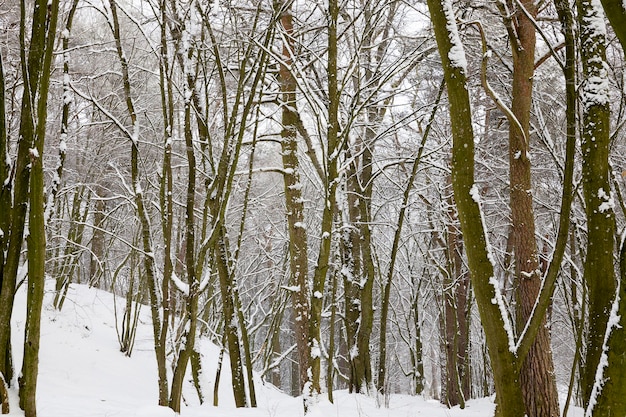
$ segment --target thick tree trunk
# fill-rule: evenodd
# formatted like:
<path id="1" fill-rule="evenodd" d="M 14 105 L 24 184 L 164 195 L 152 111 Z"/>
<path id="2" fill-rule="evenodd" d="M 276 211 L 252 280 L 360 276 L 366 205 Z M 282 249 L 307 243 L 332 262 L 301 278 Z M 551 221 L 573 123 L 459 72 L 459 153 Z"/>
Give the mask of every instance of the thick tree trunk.
<path id="1" fill-rule="evenodd" d="M 624 287 L 616 285 L 614 266 L 614 238 L 616 229 L 610 180 L 609 152 L 610 138 L 610 108 L 606 54 L 606 37 L 605 16 L 598 0 L 578 0 L 577 5 L 581 40 L 580 53 L 583 66 L 583 82 L 579 90 L 583 114 L 581 138 L 581 147 L 583 159 L 582 178 L 587 220 L 587 247 L 583 278 L 588 288 L 589 300 L 589 331 L 583 381 L 583 400 L 589 416 L 622 415 L 626 413 L 626 400 L 625 367 L 626 341 L 623 325 L 616 322 L 617 315 L 626 313 L 626 307 L 619 308 L 620 300 L 623 307 L 624 299 L 613 300 L 617 297 L 624 297 Z"/>
<path id="2" fill-rule="evenodd" d="M 519 125 L 511 125 L 509 131 L 510 200 L 512 223 L 512 231 L 518 306 L 517 315 L 518 327 L 523 328 L 531 315 L 541 287 L 542 272 L 539 266 L 539 257 L 535 234 L 529 138 L 530 132 L 530 116 L 535 58 L 536 33 L 533 25 L 524 12 L 518 10 L 513 18 L 512 24 L 516 37 L 510 39 L 513 53 L 512 113 L 517 118 Z M 520 381 L 525 400 L 527 414 L 538 417 L 554 417 L 559 415 L 558 400 L 549 332 L 544 318 L 535 340 L 522 364 Z M 525 0 L 520 3 L 532 17 L 536 16 L 537 10 L 534 0 Z"/>
<path id="3" fill-rule="evenodd" d="M 615 0 L 601 0 L 606 15 L 613 28 L 613 29 L 619 40 L 622 46 L 623 51 L 626 58 L 626 3 Z"/>
<path id="4" fill-rule="evenodd" d="M 610 337 L 606 340 L 608 368 L 604 374 L 606 379 L 602 388 L 596 406 L 593 410 L 593 416 L 616 415 L 626 414 L 626 332 L 624 321 L 626 314 L 626 241 L 622 240 L 619 257 L 620 261 L 619 290 L 617 294 L 620 306 L 613 305 L 613 309 L 618 306 L 617 314 L 620 318 L 619 325 L 611 329 Z M 606 14 L 620 42 L 626 58 L 626 4 L 616 1 L 602 0 Z M 605 144 L 599 145 L 604 153 Z M 601 48 L 597 51 L 602 53 Z M 611 167 L 606 166 L 607 170 Z"/>

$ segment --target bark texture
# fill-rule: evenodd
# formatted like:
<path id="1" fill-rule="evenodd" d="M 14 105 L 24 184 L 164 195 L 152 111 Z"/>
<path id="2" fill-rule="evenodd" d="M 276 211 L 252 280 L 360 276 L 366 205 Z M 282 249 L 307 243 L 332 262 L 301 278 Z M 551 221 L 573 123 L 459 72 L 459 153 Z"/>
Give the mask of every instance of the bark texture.
<path id="1" fill-rule="evenodd" d="M 537 14 L 537 7 L 534 0 L 523 0 L 509 24 L 509 30 L 515 33 L 510 37 L 513 58 L 512 113 L 520 123 L 509 127 L 510 200 L 512 223 L 512 233 L 517 289 L 518 308 L 517 312 L 518 328 L 523 329 L 531 315 L 541 287 L 542 272 L 539 263 L 539 255 L 535 235 L 535 224 L 531 176 L 530 147 L 530 122 L 535 58 L 536 30 L 528 15 L 534 19 Z M 558 394 L 555 381 L 549 330 L 544 317 L 537 334 L 536 338 L 522 364 L 520 375 L 520 381 L 528 414 L 538 417 L 554 417 L 559 415 Z M 513 1 L 509 4 L 513 9 Z"/>
<path id="2" fill-rule="evenodd" d="M 293 18 L 291 12 L 291 2 L 281 2 L 279 11 L 282 30 L 282 58 L 279 69 L 281 92 L 282 126 L 281 135 L 281 145 L 284 174 L 283 174 L 289 236 L 289 246 L 291 285 L 296 286 L 297 290 L 292 292 L 292 303 L 295 315 L 294 328 L 298 353 L 300 391 L 307 381 L 307 366 L 310 355 L 310 349 L 307 338 L 309 321 L 308 261 L 307 236 L 304 215 L 304 201 L 302 197 L 302 184 L 300 178 L 300 168 L 297 135 L 299 116 L 297 112 L 296 91 L 297 86 L 295 77 L 292 71 L 294 46 L 293 31 Z"/>
<path id="3" fill-rule="evenodd" d="M 474 179 L 474 136 L 471 117 L 469 96 L 466 83 L 464 51 L 457 33 L 457 28 L 450 1 L 429 0 L 428 5 L 443 66 L 448 95 L 450 118 L 453 138 L 452 161 L 452 183 L 462 231 L 464 238 L 472 284 L 485 334 L 495 382 L 497 407 L 496 417 L 521 417 L 526 414 L 523 397 L 519 382 L 518 362 L 516 356 L 511 352 L 512 346 L 505 327 L 506 317 L 492 301 L 500 296 L 498 286 L 493 284 L 494 267 L 490 261 L 485 232 Z"/>

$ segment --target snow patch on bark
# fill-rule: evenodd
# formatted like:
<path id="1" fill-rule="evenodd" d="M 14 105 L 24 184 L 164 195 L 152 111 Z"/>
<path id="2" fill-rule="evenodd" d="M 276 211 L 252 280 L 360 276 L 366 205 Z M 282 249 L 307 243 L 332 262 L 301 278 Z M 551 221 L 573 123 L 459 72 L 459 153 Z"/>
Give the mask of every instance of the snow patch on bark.
<path id="1" fill-rule="evenodd" d="M 597 57 L 589 60 L 590 74 L 584 82 L 582 90 L 582 97 L 583 105 L 588 108 L 594 105 L 607 105 L 609 102 L 609 92 L 608 67 L 605 61 Z M 607 33 L 604 12 L 600 0 L 591 0 L 586 14 L 583 18 L 584 26 L 582 29 L 588 37 L 587 42 L 594 44 L 586 48 L 595 48 L 595 44 L 600 44 L 605 43 Z"/>
<path id="2" fill-rule="evenodd" d="M 594 408 L 601 393 L 606 380 L 604 377 L 604 370 L 609 366 L 608 359 L 608 341 L 613 329 L 621 328 L 620 321 L 621 318 L 618 313 L 620 298 L 619 294 L 621 285 L 618 279 L 615 297 L 612 306 L 610 316 L 608 321 L 603 344 L 601 357 L 596 372 L 595 380 L 590 397 L 588 407 L 585 413 L 585 417 L 591 417 Z M 622 236 L 622 246 L 624 243 L 624 239 L 626 234 Z"/>
<path id="3" fill-rule="evenodd" d="M 509 351 L 516 355 L 517 349 L 513 329 L 508 313 L 508 311 L 500 290 L 500 284 L 497 278 L 493 276 L 489 277 L 489 282 L 494 288 L 494 298 L 491 299 L 492 304 L 497 305 L 501 315 L 504 328 L 507 335 L 509 347 Z M 487 257 L 492 266 L 492 274 L 495 267 L 495 258 L 486 231 L 487 230 L 481 205 L 480 194 L 477 185 L 473 184 L 470 190 L 470 196 L 475 201 L 478 206 L 480 215 L 483 233 L 484 233 L 485 247 L 487 253 Z"/>
<path id="4" fill-rule="evenodd" d="M 598 209 L 600 213 L 611 212 L 614 210 L 615 204 L 612 192 L 607 195 L 603 188 L 599 188 L 597 194 L 598 198 L 602 201 Z"/>
<path id="5" fill-rule="evenodd" d="M 442 9 L 446 19 L 446 28 L 448 32 L 451 46 L 448 56 L 451 66 L 454 67 L 461 68 L 466 74 L 467 62 L 462 43 L 458 31 L 451 1 L 449 0 L 442 0 Z"/>

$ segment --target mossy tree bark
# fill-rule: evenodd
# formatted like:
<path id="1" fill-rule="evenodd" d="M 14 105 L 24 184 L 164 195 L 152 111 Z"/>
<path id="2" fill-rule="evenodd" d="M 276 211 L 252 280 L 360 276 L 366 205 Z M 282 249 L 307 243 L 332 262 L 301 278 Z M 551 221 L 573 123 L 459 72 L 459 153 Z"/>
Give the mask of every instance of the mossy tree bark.
<path id="1" fill-rule="evenodd" d="M 612 26 L 614 31 L 620 42 L 625 55 L 626 57 L 626 6 L 624 3 L 617 0 L 600 0 L 605 11 L 607 17 Z"/>
<path id="2" fill-rule="evenodd" d="M 620 318 L 619 326 L 615 326 L 611 331 L 610 336 L 605 342 L 608 350 L 607 355 L 608 367 L 604 373 L 605 381 L 593 410 L 593 416 L 616 415 L 626 415 L 626 332 L 624 324 L 624 317 L 626 317 L 626 241 L 622 239 L 620 250 L 619 261 L 620 272 L 619 277 L 619 290 L 617 294 L 619 305 L 612 308 L 617 308 L 617 314 Z M 620 41 L 626 58 L 626 6 L 623 2 L 606 0 L 602 0 L 603 7 L 616 35 Z"/>
<path id="3" fill-rule="evenodd" d="M 300 390 L 302 390 L 308 379 L 307 374 L 307 366 L 310 355 L 310 348 L 307 338 L 309 322 L 309 300 L 307 230 L 304 215 L 304 201 L 302 197 L 302 184 L 300 178 L 300 163 L 298 153 L 298 143 L 297 136 L 299 116 L 297 112 L 296 79 L 292 71 L 294 63 L 294 50 L 295 44 L 294 37 L 293 17 L 291 13 L 291 1 L 283 1 L 277 3 L 278 10 L 282 32 L 282 55 L 279 68 L 281 94 L 280 103 L 282 115 L 281 143 L 282 159 L 284 169 L 283 174 L 289 238 L 290 285 L 294 286 L 292 293 L 292 303 L 295 315 L 294 328 L 299 366 L 299 376 Z"/>
<path id="4" fill-rule="evenodd" d="M 39 0 L 35 2 L 32 20 L 32 32 L 28 49 L 28 61 L 26 60 L 25 35 L 26 16 L 24 1 L 21 5 L 21 19 L 20 42 L 22 49 L 22 70 L 25 78 L 20 129 L 20 148 L 24 145 L 28 146 L 26 171 L 30 169 L 29 184 L 29 233 L 27 241 L 28 255 L 27 315 L 25 327 L 24 352 L 21 375 L 19 379 L 20 406 L 24 411 L 25 417 L 37 417 L 36 397 L 39 357 L 41 315 L 44 292 L 46 244 L 44 214 L 45 208 L 43 158 L 47 113 L 47 103 L 51 72 L 51 67 L 59 8 L 59 1 Z"/>
<path id="5" fill-rule="evenodd" d="M 604 338 L 616 285 L 613 263 L 613 243 L 615 227 L 615 221 L 612 207 L 607 206 L 602 210 L 602 205 L 608 203 L 610 198 L 610 184 L 608 164 L 610 109 L 607 90 L 602 88 L 601 81 L 608 81 L 608 75 L 604 66 L 606 62 L 606 37 L 603 12 L 593 0 L 578 0 L 577 5 L 581 41 L 580 50 L 583 67 L 583 76 L 585 80 L 579 90 L 579 96 L 582 103 L 583 116 L 581 138 L 581 149 L 585 162 L 582 167 L 582 178 L 586 209 L 588 240 L 583 276 L 589 292 L 589 331 L 583 381 L 583 402 L 588 407 L 596 376 L 596 371 L 601 357 Z M 591 82 L 590 77 L 596 77 L 597 83 Z"/>
<path id="6" fill-rule="evenodd" d="M 330 0 L 328 7 L 328 59 L 327 63 L 328 85 L 328 107 L 327 148 L 325 154 L 325 163 L 326 173 L 324 180 L 325 190 L 321 229 L 321 239 L 319 252 L 314 272 L 310 305 L 310 311 L 308 341 L 311 351 L 308 363 L 309 365 L 307 386 L 304 393 L 304 408 L 306 413 L 317 403 L 321 392 L 321 357 L 322 353 L 321 342 L 321 330 L 323 297 L 331 253 L 331 239 L 336 201 L 339 150 L 339 118 L 338 57 L 337 26 L 339 14 L 339 4 L 337 0 Z"/>
<path id="7" fill-rule="evenodd" d="M 583 381 L 583 401 L 587 409 L 587 416 L 626 415 L 626 333 L 618 317 L 626 312 L 624 300 L 626 293 L 622 278 L 617 285 L 614 267 L 614 238 L 616 229 L 613 196 L 611 191 L 609 158 L 610 136 L 610 108 L 606 51 L 606 37 L 605 16 L 599 0 L 578 0 L 577 5 L 580 34 L 580 54 L 583 66 L 583 82 L 579 90 L 583 116 L 581 138 L 583 188 L 587 221 L 587 246 L 583 277 L 589 292 L 589 331 Z M 620 15 L 616 10 L 616 19 Z"/>
<path id="8" fill-rule="evenodd" d="M 491 300 L 497 300 L 502 296 L 494 278 L 494 267 L 490 260 L 490 255 L 477 194 L 478 190 L 474 182 L 474 138 L 469 97 L 466 81 L 465 55 L 458 32 L 450 0 L 439 1 L 428 0 L 428 5 L 443 66 L 448 95 L 450 117 L 453 138 L 452 161 L 452 183 L 467 254 L 469 268 L 477 304 L 487 341 L 494 378 L 497 400 L 496 417 L 511 416 L 521 417 L 526 414 L 524 401 L 519 381 L 519 365 L 513 344 L 510 325 L 505 311 L 501 311 L 498 303 L 493 304 Z"/>

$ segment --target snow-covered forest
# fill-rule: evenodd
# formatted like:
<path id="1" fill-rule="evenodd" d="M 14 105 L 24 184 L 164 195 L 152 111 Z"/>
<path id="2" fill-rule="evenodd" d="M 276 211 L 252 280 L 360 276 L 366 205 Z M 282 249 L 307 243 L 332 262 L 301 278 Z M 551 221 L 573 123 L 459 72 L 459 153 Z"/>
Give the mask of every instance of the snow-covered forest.
<path id="1" fill-rule="evenodd" d="M 0 0 L 0 412 L 15 416 L 194 415 L 429 415 L 521 417 L 626 416 L 626 141 L 626 0 L 593 0 Z"/>

